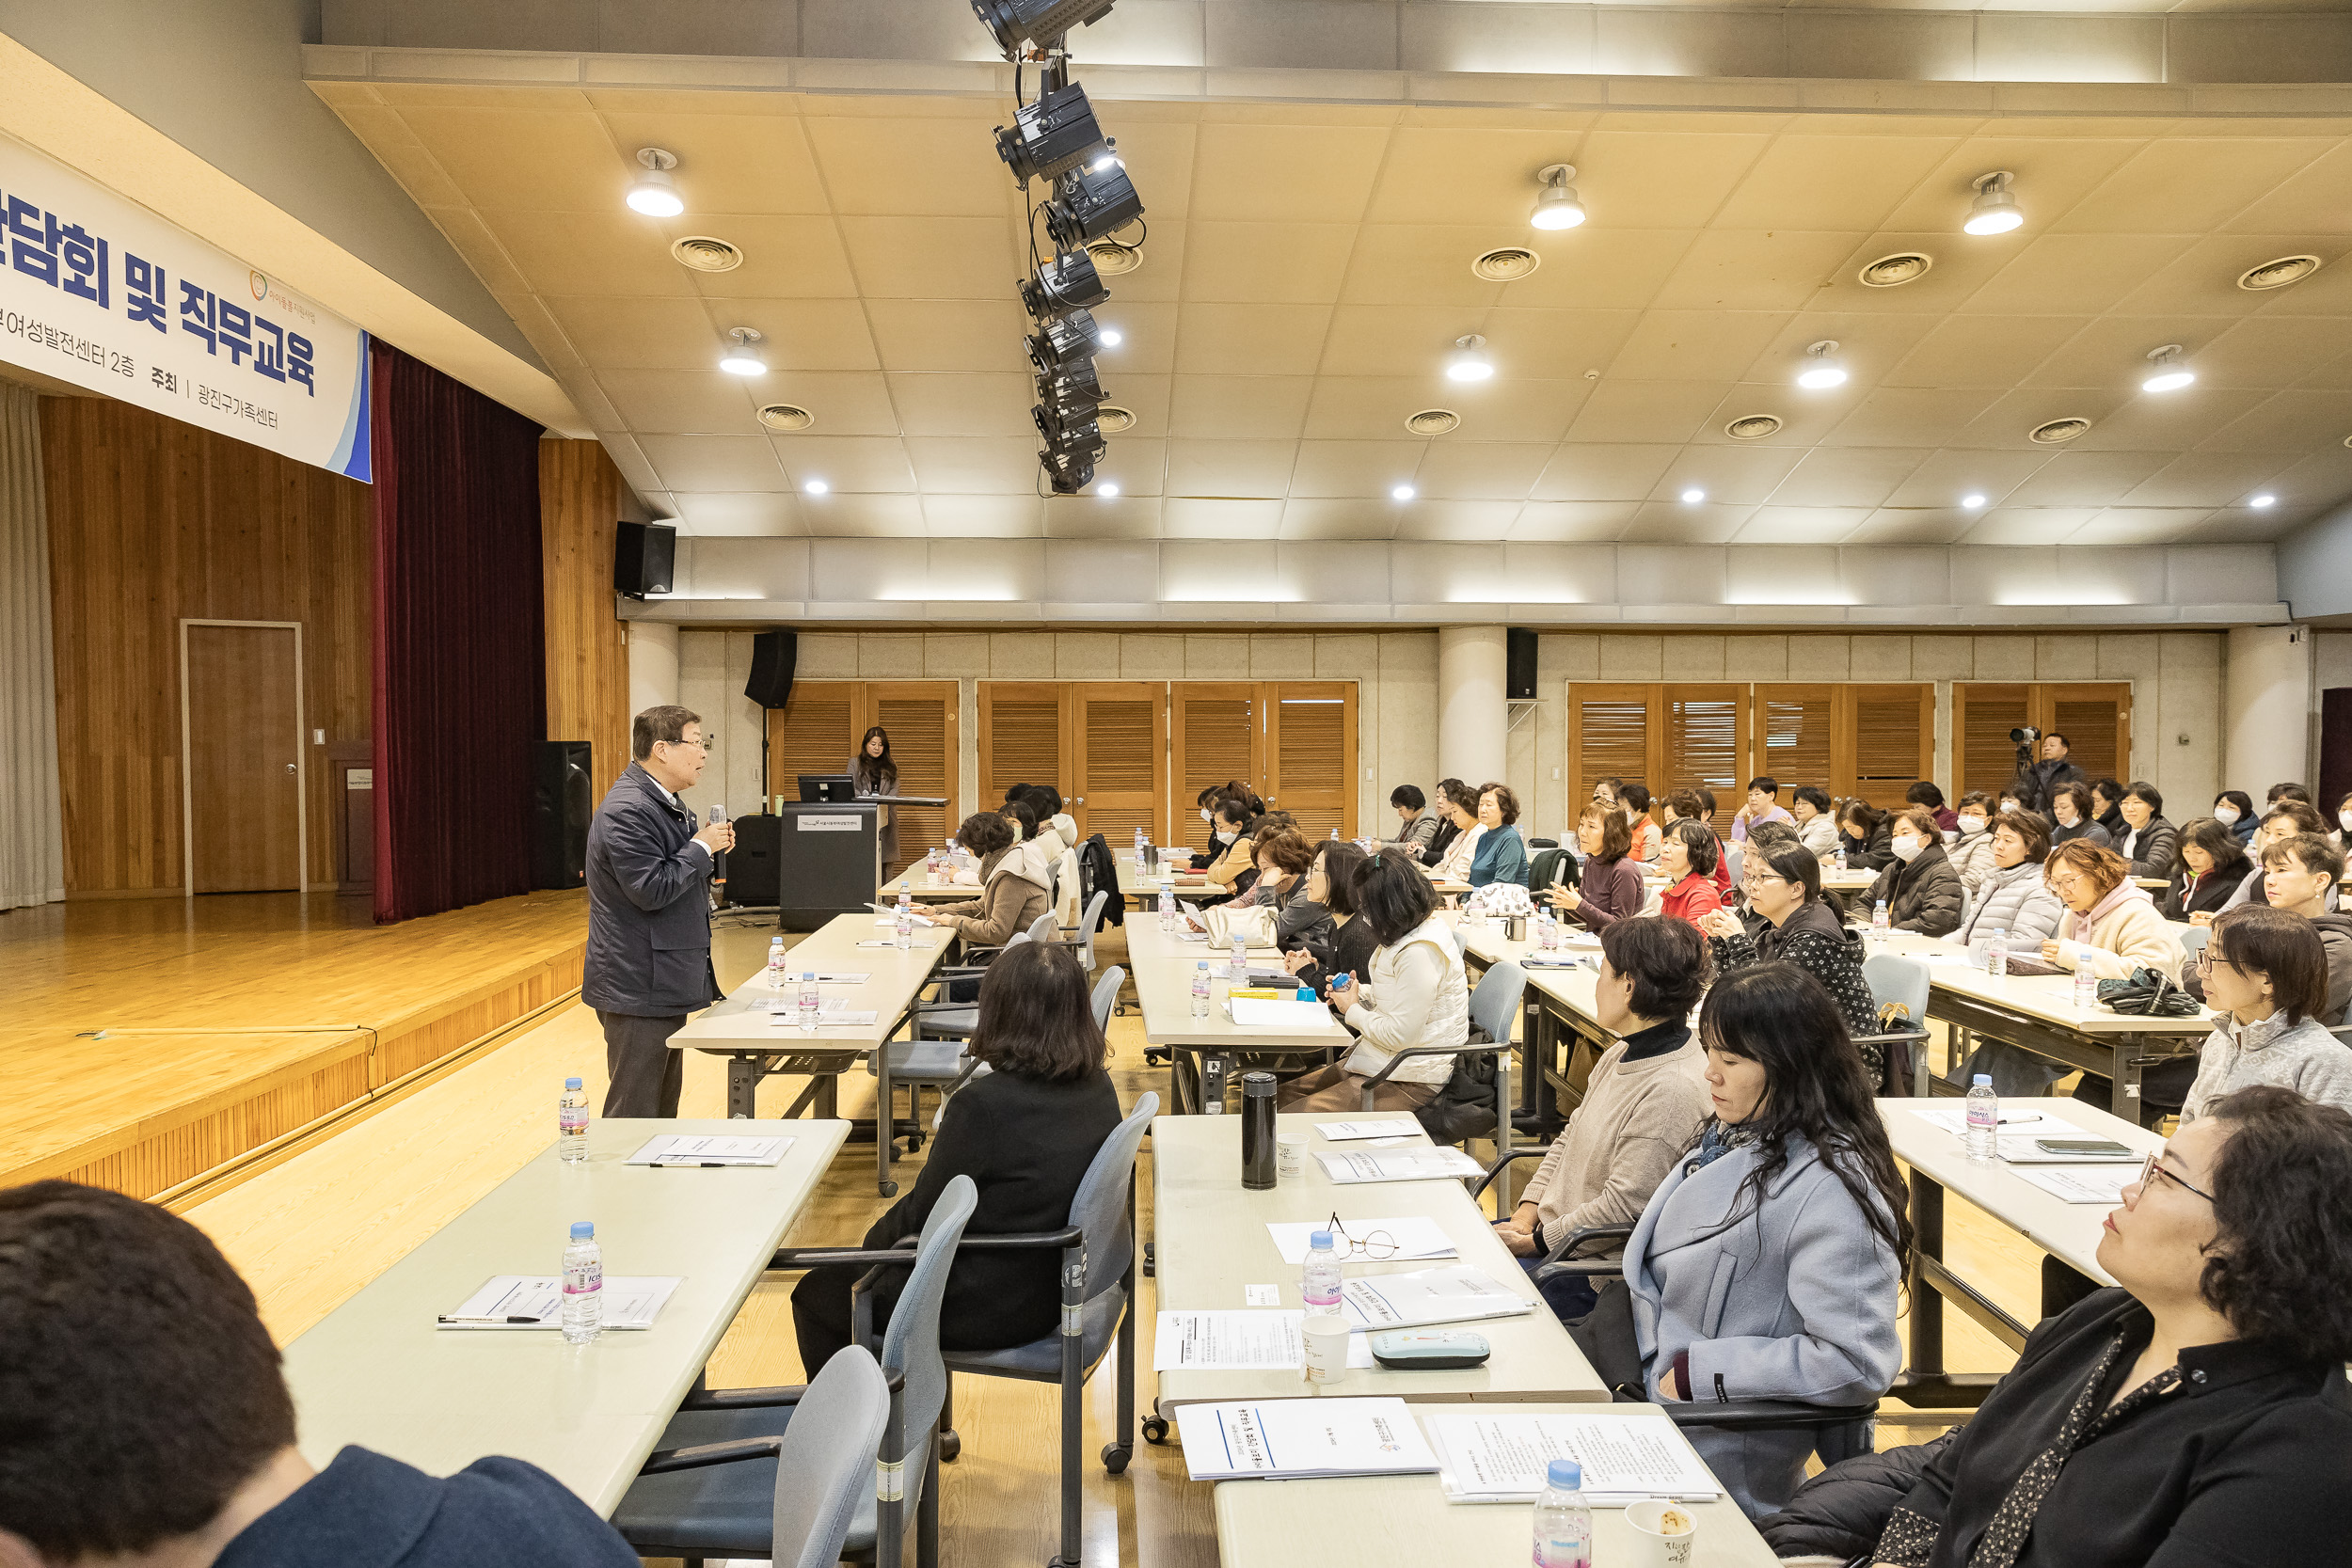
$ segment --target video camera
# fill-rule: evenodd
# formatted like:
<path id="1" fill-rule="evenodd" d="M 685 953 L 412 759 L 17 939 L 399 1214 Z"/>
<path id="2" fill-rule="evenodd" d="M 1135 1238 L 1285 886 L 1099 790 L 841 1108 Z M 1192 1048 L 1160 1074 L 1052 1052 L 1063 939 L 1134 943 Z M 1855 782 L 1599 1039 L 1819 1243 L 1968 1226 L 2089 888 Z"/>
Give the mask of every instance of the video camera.
<path id="1" fill-rule="evenodd" d="M 2043 733 L 2030 726 L 2019 726 L 2010 730 L 2010 737 L 2017 748 L 2016 756 L 2017 773 L 2021 778 L 2028 774 L 2035 760 L 2035 749 L 2042 738 Z"/>

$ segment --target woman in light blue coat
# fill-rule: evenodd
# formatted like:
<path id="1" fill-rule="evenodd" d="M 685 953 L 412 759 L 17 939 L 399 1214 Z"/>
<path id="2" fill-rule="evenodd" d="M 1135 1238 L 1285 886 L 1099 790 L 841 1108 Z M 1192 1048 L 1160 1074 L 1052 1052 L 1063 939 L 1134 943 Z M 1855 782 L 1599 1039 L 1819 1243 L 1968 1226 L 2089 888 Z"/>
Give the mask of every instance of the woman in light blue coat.
<path id="1" fill-rule="evenodd" d="M 1659 1402 L 1775 1399 L 1833 1405 L 1867 1403 L 1887 1392 L 1902 1362 L 1896 1326 L 1899 1289 L 1912 1241 L 1903 1186 L 1861 1061 L 1836 1005 L 1810 972 L 1777 961 L 1742 968 L 1713 986 L 1699 1014 L 1713 1113 L 1699 1140 L 1655 1192 L 1627 1245 L 1625 1273 L 1647 1391 Z M 1827 1463 L 1870 1448 L 1869 1421 L 1831 1428 L 1725 1431 L 1692 1426 L 1685 1433 L 1732 1497 L 1752 1517 L 1778 1511 L 1803 1481 L 1805 1459 L 1818 1446 Z"/>

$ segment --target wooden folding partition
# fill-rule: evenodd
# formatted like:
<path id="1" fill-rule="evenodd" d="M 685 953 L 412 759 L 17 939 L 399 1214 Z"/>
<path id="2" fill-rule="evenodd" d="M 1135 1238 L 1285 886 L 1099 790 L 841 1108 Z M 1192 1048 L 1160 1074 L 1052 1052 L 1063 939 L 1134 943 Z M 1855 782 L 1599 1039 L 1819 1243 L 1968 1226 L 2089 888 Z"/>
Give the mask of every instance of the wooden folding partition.
<path id="1" fill-rule="evenodd" d="M 896 807 L 898 854 L 888 868 L 891 876 L 946 838 L 961 816 L 960 795 L 959 692 L 956 681 L 802 681 L 795 683 L 786 708 L 768 710 L 768 778 L 771 795 L 796 800 L 798 775 L 845 773 L 866 730 L 878 723 L 887 731 L 901 794 L 946 798 L 947 805 Z"/>
<path id="2" fill-rule="evenodd" d="M 1131 843 L 1136 827 L 1147 829 L 1155 843 L 1167 841 L 1168 694 L 1164 682 L 987 682 L 978 683 L 979 764 L 982 795 L 994 803 L 1015 784 L 1050 784 L 1061 794 L 1082 839 L 1100 832 L 1113 845 Z"/>
<path id="3" fill-rule="evenodd" d="M 1309 839 L 1356 836 L 1358 793 L 1354 782 L 1357 754 L 1356 688 L 1352 682 L 1261 682 L 1257 698 L 1264 784 L 1260 787 L 1271 808 L 1291 812 Z"/>
<path id="4" fill-rule="evenodd" d="M 2066 735 L 2071 744 L 2070 759 L 2088 778 L 2111 777 L 2129 783 L 2131 761 L 2131 690 L 2129 683 L 1956 683 L 1953 689 L 1955 783 L 1960 792 L 1995 792 L 2017 774 L 2016 745 L 2010 737 L 2010 729 L 2023 726 Z"/>
<path id="5" fill-rule="evenodd" d="M 1751 717 L 1747 688 L 1734 684 L 1612 684 L 1576 682 L 1569 688 L 1569 756 L 1578 802 L 1587 799 L 1597 781 L 1608 776 L 1645 784 L 1657 796 L 1682 785 L 1705 786 L 1717 796 L 1717 831 L 1725 832 L 1743 800 L 1749 764 Z"/>

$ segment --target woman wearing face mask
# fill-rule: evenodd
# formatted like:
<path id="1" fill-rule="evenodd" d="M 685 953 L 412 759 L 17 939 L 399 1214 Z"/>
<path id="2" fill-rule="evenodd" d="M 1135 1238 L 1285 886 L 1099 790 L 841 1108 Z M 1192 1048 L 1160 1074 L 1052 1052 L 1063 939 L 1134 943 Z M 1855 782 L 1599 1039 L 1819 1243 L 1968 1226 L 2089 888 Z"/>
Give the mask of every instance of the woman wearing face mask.
<path id="1" fill-rule="evenodd" d="M 1995 805 L 1996 815 L 2007 816 L 2026 810 L 2026 801 L 2033 798 L 2034 791 L 2025 781 L 2013 781 L 2010 784 L 2002 788 L 1998 793 Z"/>
<path id="2" fill-rule="evenodd" d="M 1960 880 L 1946 853 L 1931 814 L 1923 806 L 1909 806 L 1892 818 L 1889 847 L 1893 860 L 1865 895 L 1860 908 L 1872 911 L 1880 900 L 1886 901 L 1891 927 L 1932 937 L 1945 935 L 1960 924 L 1965 900 Z"/>
<path id="3" fill-rule="evenodd" d="M 2264 1085 L 2218 1100 L 2143 1167 L 2104 1221 L 2095 1259 L 2119 1288 L 2097 1289 L 2035 1327 L 2017 1360 L 1966 1424 L 1937 1443 L 1883 1450 L 1825 1471 L 1761 1528 L 1776 1554 L 1870 1560 L 1885 1568 L 2141 1568 L 2175 1562 L 2297 1564 L 2340 1560 L 2352 1531 L 2352 1492 L 2342 1484 L 2352 1423 L 2344 1364 L 2352 1347 L 2352 1115 Z"/>
<path id="4" fill-rule="evenodd" d="M 1985 876 L 1994 868 L 1994 848 L 1990 831 L 1993 803 L 1991 798 L 1979 791 L 1963 798 L 1958 806 L 1955 822 L 1958 837 L 1947 847 L 1947 853 L 1966 893 L 1973 897 Z"/>
<path id="5" fill-rule="evenodd" d="M 2259 824 L 2250 798 L 2245 791 L 2224 790 L 2216 797 L 2212 810 L 2212 816 L 2229 831 L 2242 847 L 2250 843 Z"/>
<path id="6" fill-rule="evenodd" d="M 2137 780 L 2127 786 L 2118 804 L 2127 830 L 2113 845 L 2119 854 L 2131 863 L 2134 878 L 2165 879 L 2170 877 L 2177 850 L 2178 830 L 2163 816 L 2162 795 L 2152 783 Z"/>
<path id="7" fill-rule="evenodd" d="M 2262 863 L 2265 851 L 2274 844 L 2306 833 L 2325 835 L 2324 824 L 2313 807 L 2302 801 L 2285 800 L 2276 802 L 2264 816 L 2248 858 L 2253 863 L 2223 906 L 2224 911 L 2249 903 L 2268 903 Z M 2192 925 L 2209 925 L 2215 917 L 2211 912 L 2200 911 L 2188 916 Z M 2330 887 L 2327 895 L 2329 909 L 2334 908 L 2335 891 Z"/>
<path id="8" fill-rule="evenodd" d="M 1875 1000 L 1863 975 L 1864 948 L 1859 933 L 1849 928 L 1821 896 L 1819 861 L 1798 844 L 1783 844 L 1771 847 L 1752 847 L 1743 859 L 1742 888 L 1750 911 L 1761 917 L 1762 926 L 1751 935 L 1746 924 L 1729 909 L 1720 909 L 1699 921 L 1700 929 L 1711 940 L 1717 970 L 1727 974 L 1760 962 L 1789 961 L 1815 976 L 1833 998 L 1856 1042 L 1878 1033 Z M 1883 1046 L 1873 1042 L 1859 1045 L 1871 1084 L 1879 1084 L 1883 1070 Z"/>
<path id="9" fill-rule="evenodd" d="M 2338 827 L 2327 835 L 2342 848 L 2352 843 L 2352 794 L 2348 794 L 2339 804 L 2337 815 Z"/>
<path id="10" fill-rule="evenodd" d="M 1789 810 L 1802 845 L 1825 863 L 1834 860 L 1838 835 L 1828 794 L 1818 786 L 1804 785 L 1792 792 Z"/>
<path id="11" fill-rule="evenodd" d="M 1247 825 L 1251 813 L 1247 800 L 1228 794 L 1216 805 L 1211 849 L 1194 858 L 1197 863 L 1206 857 L 1204 883 L 1211 902 L 1220 902 L 1249 890 L 1254 884 L 1256 871 L 1251 835 Z"/>
<path id="12" fill-rule="evenodd" d="M 2080 839 L 2104 848 L 2111 847 L 2108 833 L 2096 822 L 2094 802 L 2090 788 L 2078 782 L 2070 782 L 2058 787 L 2052 794 L 2052 810 L 2055 825 L 2051 837 L 2054 847 Z"/>
<path id="13" fill-rule="evenodd" d="M 2049 851 L 2049 826 L 2039 814 L 2020 812 L 2003 817 L 1992 831 L 1995 863 L 1972 898 L 1960 927 L 1943 940 L 1966 952 L 1998 931 L 2003 951 L 2036 955 L 2055 934 L 2066 910 L 2043 879 L 2043 862 Z M 2004 1098 L 2042 1097 L 2067 1069 L 2027 1050 L 1980 1037 L 1980 1043 L 1947 1080 L 1964 1088 L 1979 1073 L 1991 1076 L 1995 1093 Z"/>
<path id="14" fill-rule="evenodd" d="M 1723 908 L 1722 895 L 1712 879 L 1721 849 L 1713 829 L 1701 819 L 1679 818 L 1663 830 L 1658 869 L 1669 881 L 1661 895 L 1661 914 L 1697 925 L 1701 918 Z"/>
<path id="15" fill-rule="evenodd" d="M 1580 885 L 1573 888 L 1557 879 L 1550 887 L 1553 907 L 1565 916 L 1597 932 L 1618 919 L 1640 913 L 1646 899 L 1641 865 L 1630 856 L 1630 836 L 1624 815 L 1596 800 L 1584 808 L 1577 826 L 1578 844 L 1584 856 Z"/>
<path id="16" fill-rule="evenodd" d="M 2249 868 L 2249 860 L 2232 828 L 2217 817 L 2199 819 L 2184 827 L 2180 839 L 2178 863 L 2161 902 L 2162 911 L 2168 920 L 2209 924 L 2210 917 L 2225 908 Z M 2195 917 L 2201 913 L 2209 917 L 2207 922 L 2196 922 Z"/>

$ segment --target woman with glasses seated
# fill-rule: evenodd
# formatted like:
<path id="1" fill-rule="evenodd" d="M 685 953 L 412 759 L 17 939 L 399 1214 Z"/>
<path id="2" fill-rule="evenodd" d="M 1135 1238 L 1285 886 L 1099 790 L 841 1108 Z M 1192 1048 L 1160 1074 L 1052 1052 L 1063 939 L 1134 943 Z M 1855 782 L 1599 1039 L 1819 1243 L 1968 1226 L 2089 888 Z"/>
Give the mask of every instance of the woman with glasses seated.
<path id="1" fill-rule="evenodd" d="M 2306 1099 L 2352 1108 L 2352 1053 L 2319 1022 L 2327 1007 L 2329 975 L 2326 950 L 2310 918 L 2282 910 L 2249 904 L 2217 917 L 2194 962 L 2205 1003 L 2217 1012 L 2216 1028 L 2200 1050 L 2198 1072 L 2181 1110 L 2183 1122 L 2193 1121 L 2217 1101 L 2237 1089 L 2263 1083 L 2289 1087 Z"/>
<path id="2" fill-rule="evenodd" d="M 1815 975 L 1835 1001 L 1850 1033 L 1856 1039 L 1879 1033 L 1875 1000 L 1863 974 L 1864 942 L 1821 897 L 1819 860 L 1798 844 L 1752 845 L 1743 862 L 1742 889 L 1751 911 L 1762 918 L 1763 927 L 1752 936 L 1740 917 L 1727 909 L 1719 909 L 1699 920 L 1699 929 L 1710 938 L 1716 967 L 1728 974 L 1759 962 L 1788 961 Z M 1874 1043 L 1859 1047 L 1872 1085 L 1880 1082 L 1883 1050 Z"/>
<path id="3" fill-rule="evenodd" d="M 1761 1528 L 1778 1555 L 1859 1556 L 1887 1568 L 2137 1568 L 2342 1562 L 2352 1532 L 2352 1489 L 2344 1484 L 2352 1440 L 2352 1392 L 2344 1374 L 2352 1330 L 2352 1114 L 2260 1085 L 2217 1100 L 2149 1161 L 2105 1221 L 2096 1260 L 2116 1281 L 2036 1327 L 2016 1362 L 1963 1428 L 1932 1444 L 1867 1455 L 1825 1471 Z"/>
<path id="4" fill-rule="evenodd" d="M 2184 954 L 2180 943 L 2162 917 L 2151 895 L 2129 878 L 2129 863 L 2112 850 L 2079 838 L 2057 847 L 2042 870 L 2048 885 L 2067 908 L 2055 938 L 2042 943 L 2042 960 L 2071 971 L 2088 965 L 2101 978 L 2122 978 L 2147 965 L 2177 982 Z"/>

